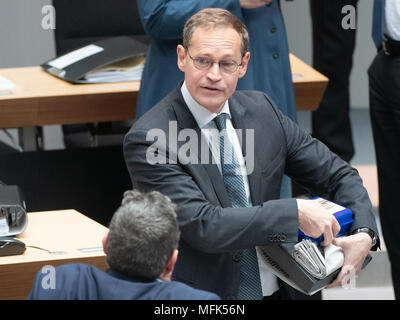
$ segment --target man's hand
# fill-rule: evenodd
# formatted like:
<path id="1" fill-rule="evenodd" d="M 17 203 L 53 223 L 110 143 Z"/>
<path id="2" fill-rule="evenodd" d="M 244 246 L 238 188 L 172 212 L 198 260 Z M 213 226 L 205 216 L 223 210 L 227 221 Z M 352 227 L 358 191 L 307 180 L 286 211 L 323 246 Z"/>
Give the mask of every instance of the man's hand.
<path id="1" fill-rule="evenodd" d="M 354 276 L 360 272 L 363 263 L 366 257 L 370 250 L 372 244 L 372 240 L 370 236 L 362 232 L 349 236 L 336 238 L 333 240 L 333 244 L 342 248 L 344 255 L 344 262 L 341 270 L 334 282 L 325 288 L 330 288 L 344 285 L 343 281 L 349 281 L 351 276 Z"/>
<path id="2" fill-rule="evenodd" d="M 239 0 L 240 5 L 242 8 L 249 9 L 256 8 L 270 4 L 273 1 L 271 0 Z"/>
<path id="3" fill-rule="evenodd" d="M 313 200 L 296 199 L 298 207 L 298 213 L 299 227 L 301 231 L 308 236 L 315 238 L 319 238 L 323 233 L 324 237 L 324 241 L 322 243 L 323 246 L 327 246 L 332 243 L 333 240 L 340 230 L 340 226 L 338 222 L 334 216 L 330 213 L 326 212 L 325 208 L 318 202 Z"/>

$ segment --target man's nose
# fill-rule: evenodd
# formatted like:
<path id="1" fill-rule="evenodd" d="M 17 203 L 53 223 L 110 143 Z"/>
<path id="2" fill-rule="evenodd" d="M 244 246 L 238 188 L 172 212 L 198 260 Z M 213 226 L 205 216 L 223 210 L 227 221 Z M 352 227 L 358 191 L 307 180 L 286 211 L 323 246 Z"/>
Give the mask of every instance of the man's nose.
<path id="1" fill-rule="evenodd" d="M 219 63 L 213 63 L 213 64 L 208 71 L 207 75 L 211 80 L 216 81 L 220 80 L 221 78 L 221 71 L 219 65 Z"/>

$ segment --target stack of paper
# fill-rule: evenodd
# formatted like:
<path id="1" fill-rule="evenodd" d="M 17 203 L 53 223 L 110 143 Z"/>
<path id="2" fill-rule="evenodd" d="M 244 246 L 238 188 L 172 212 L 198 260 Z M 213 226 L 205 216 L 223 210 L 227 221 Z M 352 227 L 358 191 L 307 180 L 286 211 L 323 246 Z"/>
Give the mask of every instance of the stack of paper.
<path id="1" fill-rule="evenodd" d="M 305 239 L 300 242 L 296 244 L 293 252 L 293 256 L 296 261 L 313 276 L 318 279 L 323 279 L 337 270 L 343 265 L 344 260 L 344 256 L 343 252 L 341 248 L 332 244 L 328 246 L 324 247 L 319 246 L 315 243 L 308 239 Z"/>
<path id="2" fill-rule="evenodd" d="M 12 92 L 10 90 L 14 88 L 15 86 L 15 84 L 13 82 L 6 78 L 0 75 L 0 94 L 7 94 Z"/>
<path id="3" fill-rule="evenodd" d="M 143 70 L 145 61 L 146 60 L 144 56 L 136 56 L 131 58 L 120 61 L 106 66 L 101 68 L 96 69 L 90 72 L 85 75 L 85 80 L 90 83 L 99 83 L 112 82 L 131 81 L 140 80 L 142 75 Z"/>
<path id="4" fill-rule="evenodd" d="M 0 236 L 7 235 L 8 235 L 9 231 L 9 227 L 6 214 L 5 213 L 1 208 L 0 211 Z"/>

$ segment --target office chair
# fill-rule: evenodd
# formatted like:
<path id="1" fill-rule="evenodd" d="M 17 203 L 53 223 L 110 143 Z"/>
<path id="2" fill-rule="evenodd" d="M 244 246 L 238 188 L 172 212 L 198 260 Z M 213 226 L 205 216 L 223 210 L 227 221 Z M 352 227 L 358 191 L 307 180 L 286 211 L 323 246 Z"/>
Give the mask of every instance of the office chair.
<path id="1" fill-rule="evenodd" d="M 64 54 L 70 51 L 97 41 L 110 37 L 122 35 L 126 35 L 131 37 L 140 42 L 147 44 L 148 40 L 141 23 L 137 7 L 136 0 L 118 0 L 114 1 L 106 0 L 53 0 L 53 4 L 56 14 L 56 28 L 54 33 L 55 37 L 56 51 L 57 56 Z M 117 145 L 122 143 L 123 136 L 129 129 L 131 122 L 129 121 L 112 122 L 70 125 L 63 125 L 64 141 L 66 148 L 85 147 L 107 145 Z"/>

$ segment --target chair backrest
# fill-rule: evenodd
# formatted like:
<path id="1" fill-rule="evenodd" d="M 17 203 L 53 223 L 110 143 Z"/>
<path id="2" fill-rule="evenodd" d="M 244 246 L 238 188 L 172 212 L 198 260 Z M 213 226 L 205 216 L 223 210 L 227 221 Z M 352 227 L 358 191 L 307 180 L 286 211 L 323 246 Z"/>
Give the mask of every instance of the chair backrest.
<path id="1" fill-rule="evenodd" d="M 114 36 L 125 35 L 130 36 L 144 43 L 148 43 L 147 37 L 141 23 L 137 7 L 136 0 L 53 0 L 53 4 L 56 14 L 56 20 L 55 39 L 57 56 L 95 41 Z"/>

